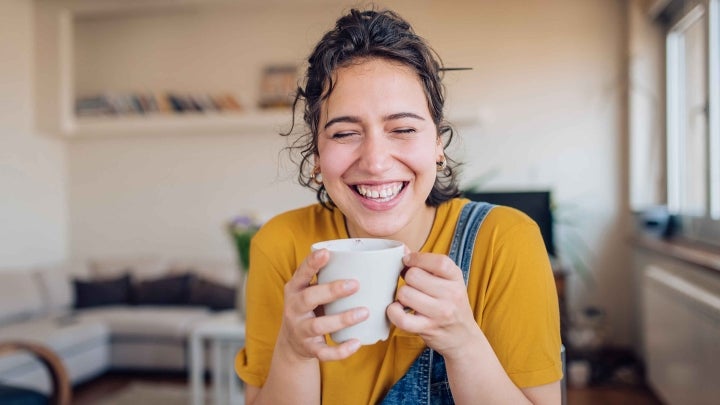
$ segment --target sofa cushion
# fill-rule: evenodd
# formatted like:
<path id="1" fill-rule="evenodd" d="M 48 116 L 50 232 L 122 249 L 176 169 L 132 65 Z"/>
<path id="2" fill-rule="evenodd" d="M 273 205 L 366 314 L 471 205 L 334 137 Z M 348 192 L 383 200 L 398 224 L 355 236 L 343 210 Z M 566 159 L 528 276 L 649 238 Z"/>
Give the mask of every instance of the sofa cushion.
<path id="1" fill-rule="evenodd" d="M 149 256 L 111 257 L 99 259 L 92 259 L 89 261 L 90 271 L 93 278 L 108 278 L 117 277 L 125 274 L 129 274 L 133 280 L 137 281 L 162 277 L 170 272 L 167 259 Z"/>
<path id="2" fill-rule="evenodd" d="M 231 288 L 221 284 L 216 283 L 197 277 L 190 281 L 189 296 L 189 305 L 206 306 L 214 310 L 232 309 L 235 308 L 237 292 L 235 288 Z"/>
<path id="3" fill-rule="evenodd" d="M 32 272 L 30 271 L 16 270 L 18 271 L 5 271 L 0 274 L 1 279 L 0 286 L 0 324 L 23 320 L 39 314 L 43 311 L 43 302 L 41 292 Z"/>
<path id="4" fill-rule="evenodd" d="M 39 268 L 34 272 L 35 281 L 38 283 L 43 299 L 45 313 L 50 314 L 57 314 L 64 313 L 74 305 L 74 292 L 72 283 L 65 268 L 61 265 L 53 265 Z"/>
<path id="5" fill-rule="evenodd" d="M 85 281 L 81 280 L 74 280 L 75 296 L 75 307 L 79 308 L 123 304 L 130 304 L 130 298 L 131 286 L 130 275 L 125 275 L 117 278 L 106 280 Z"/>
<path id="6" fill-rule="evenodd" d="M 186 305 L 190 297 L 190 286 L 194 276 L 190 274 L 182 274 L 184 275 L 168 276 L 157 279 L 137 282 L 132 285 L 132 303 L 138 305 Z"/>
<path id="7" fill-rule="evenodd" d="M 101 322 L 81 322 L 72 315 L 46 317 L 15 323 L 10 327 L 0 328 L 0 340 L 15 340 L 34 341 L 46 345 L 63 358 L 86 348 L 107 344 L 109 338 L 108 327 Z M 34 357 L 26 352 L 0 357 L 0 374 L 6 373 L 10 370 L 25 367 L 34 362 Z"/>
<path id="8" fill-rule="evenodd" d="M 196 323 L 209 317 L 210 313 L 208 309 L 196 307 L 127 306 L 104 307 L 90 308 L 77 311 L 76 316 L 83 321 L 97 321 L 104 322 L 110 329 L 113 341 L 132 340 L 152 340 L 161 341 L 165 340 L 184 341 L 189 337 L 189 332 Z"/>

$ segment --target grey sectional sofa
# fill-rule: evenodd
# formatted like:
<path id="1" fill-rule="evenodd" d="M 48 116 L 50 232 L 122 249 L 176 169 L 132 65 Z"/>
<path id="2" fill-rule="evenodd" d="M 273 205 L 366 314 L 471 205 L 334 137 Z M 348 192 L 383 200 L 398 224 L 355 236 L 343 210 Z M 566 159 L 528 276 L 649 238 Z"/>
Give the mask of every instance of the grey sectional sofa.
<path id="1" fill-rule="evenodd" d="M 194 326 L 226 311 L 236 311 L 234 304 L 228 305 L 228 294 L 235 296 L 234 287 L 238 285 L 241 274 L 232 262 L 204 260 L 173 261 L 157 258 L 123 259 L 90 260 L 79 272 L 77 266 L 59 265 L 28 269 L 0 270 L 0 340 L 29 340 L 47 345 L 61 357 L 74 385 L 94 378 L 110 370 L 183 371 L 188 367 L 189 336 Z M 51 382 L 40 363 L 29 355 L 15 354 L 0 357 L 0 381 L 49 392 Z M 136 297 L 129 293 L 123 301 L 118 282 L 123 279 L 127 280 Z M 186 296 L 180 299 L 178 286 L 183 286 Z M 224 296 L 225 303 L 217 301 Z"/>

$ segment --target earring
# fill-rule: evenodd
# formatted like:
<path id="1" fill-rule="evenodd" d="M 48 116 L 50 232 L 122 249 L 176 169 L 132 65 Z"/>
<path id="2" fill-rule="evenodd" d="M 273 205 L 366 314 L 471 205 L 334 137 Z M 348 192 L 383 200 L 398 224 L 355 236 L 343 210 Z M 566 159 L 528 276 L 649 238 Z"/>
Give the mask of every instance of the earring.
<path id="1" fill-rule="evenodd" d="M 322 173 L 321 172 L 319 166 L 315 166 L 312 171 L 311 176 L 313 182 L 318 185 L 321 186 L 323 185 Z"/>
<path id="2" fill-rule="evenodd" d="M 442 155 L 441 160 L 436 162 L 436 169 L 439 173 L 440 172 L 444 171 L 447 167 L 447 160 L 445 156 L 446 155 Z"/>

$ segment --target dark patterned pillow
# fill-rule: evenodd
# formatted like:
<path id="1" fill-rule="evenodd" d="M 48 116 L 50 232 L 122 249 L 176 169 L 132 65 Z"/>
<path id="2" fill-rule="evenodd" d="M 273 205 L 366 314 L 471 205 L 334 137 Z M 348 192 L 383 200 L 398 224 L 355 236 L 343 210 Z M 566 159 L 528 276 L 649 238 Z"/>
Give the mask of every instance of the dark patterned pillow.
<path id="1" fill-rule="evenodd" d="M 126 274 L 118 278 L 86 281 L 77 279 L 73 280 L 75 295 L 75 308 L 83 308 L 112 305 L 125 305 L 129 303 L 131 283 L 130 276 Z"/>
<path id="2" fill-rule="evenodd" d="M 134 283 L 132 287 L 132 303 L 138 305 L 187 305 L 190 297 L 190 288 L 191 282 L 195 277 L 190 274 L 183 274 L 170 276 Z"/>
<path id="3" fill-rule="evenodd" d="M 213 310 L 235 309 L 236 289 L 200 278 L 194 278 L 190 284 L 190 294 L 189 305 L 206 306 Z"/>

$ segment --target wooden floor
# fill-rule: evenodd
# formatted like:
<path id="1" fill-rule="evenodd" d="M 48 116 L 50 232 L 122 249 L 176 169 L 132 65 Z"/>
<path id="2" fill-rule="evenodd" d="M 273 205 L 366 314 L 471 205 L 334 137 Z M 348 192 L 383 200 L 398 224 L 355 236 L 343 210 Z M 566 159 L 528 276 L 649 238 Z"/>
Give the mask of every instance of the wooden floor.
<path id="1" fill-rule="evenodd" d="M 143 374 L 139 375 L 119 373 L 108 373 L 89 382 L 79 385 L 73 389 L 73 405 L 94 405 L 107 396 L 107 395 L 117 393 L 128 387 L 135 382 L 155 382 L 165 384 L 176 384 L 180 386 L 188 385 L 188 380 L 186 375 L 182 374 Z"/>
<path id="2" fill-rule="evenodd" d="M 110 393 L 116 393 L 127 387 L 132 383 L 138 381 L 146 382 L 151 381 L 167 384 L 187 385 L 187 379 L 185 375 L 155 375 L 107 374 L 88 383 L 75 387 L 73 405 L 93 405 Z M 587 387 L 582 389 L 568 388 L 568 405 L 663 405 L 652 392 L 643 387 Z"/>

